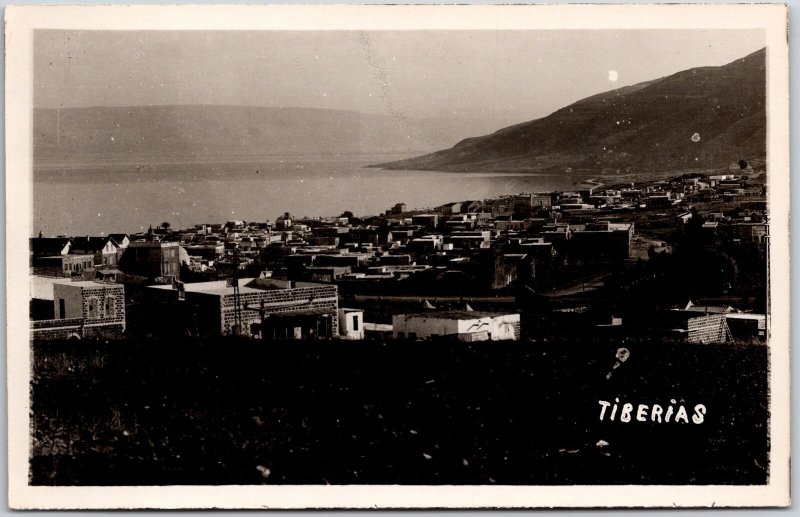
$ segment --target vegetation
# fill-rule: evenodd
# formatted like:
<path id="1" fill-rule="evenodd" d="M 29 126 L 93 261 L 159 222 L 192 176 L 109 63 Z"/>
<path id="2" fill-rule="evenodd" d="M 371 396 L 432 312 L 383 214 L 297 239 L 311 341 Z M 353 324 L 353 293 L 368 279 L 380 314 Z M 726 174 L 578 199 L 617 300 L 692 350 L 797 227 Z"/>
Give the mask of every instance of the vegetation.
<path id="1" fill-rule="evenodd" d="M 655 342 L 569 341 L 489 343 L 337 342 L 270 343 L 224 339 L 215 341 L 152 340 L 109 342 L 50 342 L 33 344 L 31 483 L 38 485 L 200 484 L 360 484 L 585 484 L 758 484 L 766 482 L 768 465 L 767 348 L 762 346 L 698 346 Z M 708 410 L 703 424 L 599 421 L 600 401 L 616 400 L 638 404 L 684 404 L 691 416 L 693 405 L 703 403 Z M 631 357 L 608 378 L 620 345 L 629 348 Z"/>

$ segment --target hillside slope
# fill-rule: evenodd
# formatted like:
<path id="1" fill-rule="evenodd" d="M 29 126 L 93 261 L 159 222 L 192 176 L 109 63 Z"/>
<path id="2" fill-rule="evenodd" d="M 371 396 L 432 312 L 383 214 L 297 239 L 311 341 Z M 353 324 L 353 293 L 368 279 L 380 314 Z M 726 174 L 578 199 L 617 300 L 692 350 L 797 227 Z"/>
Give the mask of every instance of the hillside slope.
<path id="1" fill-rule="evenodd" d="M 568 170 L 590 172 L 655 172 L 671 170 L 697 170 L 717 168 L 739 160 L 762 161 L 766 156 L 766 100 L 765 63 L 766 51 L 763 49 L 724 66 L 695 68 L 660 79 L 622 88 L 587 98 L 561 109 L 546 117 L 502 129 L 492 134 L 463 140 L 451 148 L 411 159 L 377 165 L 384 168 L 459 171 L 512 171 L 551 172 Z"/>

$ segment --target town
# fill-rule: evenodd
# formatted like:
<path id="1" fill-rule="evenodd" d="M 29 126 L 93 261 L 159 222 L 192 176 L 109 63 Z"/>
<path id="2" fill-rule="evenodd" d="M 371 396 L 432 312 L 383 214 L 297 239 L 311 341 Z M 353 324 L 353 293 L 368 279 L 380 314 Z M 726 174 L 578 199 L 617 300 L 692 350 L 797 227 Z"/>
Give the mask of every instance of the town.
<path id="1" fill-rule="evenodd" d="M 767 255 L 769 233 L 764 170 L 742 161 L 717 174 L 677 174 L 663 179 L 606 185 L 595 179 L 577 185 L 574 191 L 517 194 L 491 199 L 463 200 L 420 211 L 399 203 L 377 216 L 357 217 L 347 210 L 338 217 L 295 217 L 287 212 L 268 222 L 233 220 L 177 229 L 165 222 L 141 233 L 97 236 L 38 236 L 30 239 L 31 291 L 31 329 L 33 340 L 181 336 L 209 337 L 235 335 L 270 341 L 293 339 L 385 339 L 478 341 L 495 340 L 544 340 L 567 336 L 632 338 L 647 336 L 692 343 L 763 342 L 766 338 Z"/>

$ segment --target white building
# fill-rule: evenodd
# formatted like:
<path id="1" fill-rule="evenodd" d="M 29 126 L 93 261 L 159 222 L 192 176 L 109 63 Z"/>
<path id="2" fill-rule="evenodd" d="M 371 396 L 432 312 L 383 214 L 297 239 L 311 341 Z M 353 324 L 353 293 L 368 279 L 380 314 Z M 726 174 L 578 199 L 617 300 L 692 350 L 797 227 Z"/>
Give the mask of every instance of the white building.
<path id="1" fill-rule="evenodd" d="M 347 339 L 363 340 L 365 336 L 364 327 L 364 310 L 347 308 L 340 308 L 338 312 L 339 320 L 339 332 L 341 336 Z"/>
<path id="2" fill-rule="evenodd" d="M 393 316 L 393 337 L 397 339 L 432 339 L 448 337 L 461 341 L 512 340 L 518 340 L 520 336 L 520 315 L 501 313 L 473 311 L 440 311 L 397 315 Z"/>

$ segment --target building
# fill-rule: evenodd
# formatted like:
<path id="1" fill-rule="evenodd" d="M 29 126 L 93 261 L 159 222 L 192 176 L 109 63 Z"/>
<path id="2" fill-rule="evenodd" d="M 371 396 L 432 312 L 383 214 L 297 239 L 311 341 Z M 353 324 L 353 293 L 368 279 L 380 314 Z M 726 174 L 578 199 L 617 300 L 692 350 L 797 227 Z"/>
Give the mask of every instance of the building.
<path id="1" fill-rule="evenodd" d="M 441 249 L 444 243 L 444 239 L 442 235 L 434 234 L 426 235 L 422 237 L 416 238 L 407 243 L 407 250 L 417 253 L 435 253 L 436 251 Z"/>
<path id="2" fill-rule="evenodd" d="M 131 243 L 130 239 L 128 235 L 123 233 L 112 233 L 108 235 L 117 245 L 121 249 L 125 248 Z"/>
<path id="3" fill-rule="evenodd" d="M 412 259 L 410 255 L 406 254 L 383 254 L 383 255 L 376 257 L 377 264 L 383 266 L 408 266 L 412 264 Z"/>
<path id="4" fill-rule="evenodd" d="M 224 255 L 224 244 L 198 244 L 196 245 L 190 245 L 185 247 L 186 250 L 190 257 L 197 257 L 204 260 L 216 260 L 220 258 Z"/>
<path id="5" fill-rule="evenodd" d="M 35 258 L 40 257 L 47 257 L 59 255 L 65 255 L 69 253 L 72 245 L 71 240 L 65 237 L 49 238 L 40 236 L 39 237 L 31 238 L 30 241 L 30 255 Z"/>
<path id="6" fill-rule="evenodd" d="M 339 333 L 341 337 L 348 339 L 361 340 L 365 338 L 364 317 L 364 311 L 359 309 L 344 308 L 340 308 L 338 312 Z"/>
<path id="7" fill-rule="evenodd" d="M 95 237 L 87 236 L 73 238 L 70 253 L 75 254 L 93 255 L 94 259 L 94 266 L 105 268 L 112 268 L 116 266 L 120 247 L 111 236 L 103 237 Z"/>
<path id="8" fill-rule="evenodd" d="M 531 217 L 533 213 L 541 209 L 550 209 L 552 204 L 551 198 L 549 194 L 545 195 L 529 194 L 521 194 L 513 197 L 513 215 L 524 218 Z"/>
<path id="9" fill-rule="evenodd" d="M 366 253 L 337 253 L 335 254 L 323 254 L 315 255 L 313 259 L 313 265 L 319 267 L 343 267 L 356 268 L 368 262 L 373 255 Z"/>
<path id="10" fill-rule="evenodd" d="M 32 282 L 32 298 L 37 299 L 52 297 L 53 319 L 31 320 L 32 338 L 39 340 L 82 338 L 119 338 L 123 336 L 126 326 L 124 288 L 122 285 L 89 281 L 53 281 L 49 283 L 45 282 Z"/>
<path id="11" fill-rule="evenodd" d="M 730 306 L 718 306 L 696 305 L 690 301 L 682 311 L 699 314 L 723 314 L 730 333 L 730 339 L 746 341 L 755 339 L 761 341 L 765 341 L 766 337 L 766 315 L 764 314 L 741 312 Z"/>
<path id="12" fill-rule="evenodd" d="M 391 214 L 401 214 L 405 212 L 406 212 L 406 204 L 404 203 L 398 203 L 393 206 L 391 210 Z"/>
<path id="13" fill-rule="evenodd" d="M 731 333 L 731 337 L 735 340 L 747 341 L 755 339 L 762 342 L 766 341 L 766 314 L 742 313 L 735 312 L 725 314 L 726 322 Z"/>
<path id="14" fill-rule="evenodd" d="M 680 309 L 672 309 L 658 312 L 644 317 L 639 323 L 634 325 L 633 331 L 638 331 L 647 336 L 662 335 L 668 338 L 676 339 L 688 343 L 706 344 L 711 343 L 724 343 L 732 339 L 725 313 L 705 313 Z"/>
<path id="15" fill-rule="evenodd" d="M 502 198 L 484 202 L 484 210 L 489 212 L 494 220 L 495 219 L 503 217 L 512 217 L 514 210 L 514 198 Z"/>
<path id="16" fill-rule="evenodd" d="M 402 314 L 393 316 L 393 338 L 398 339 L 449 339 L 468 342 L 477 341 L 518 340 L 520 336 L 520 314 L 471 311 L 440 311 L 409 314 Z"/>
<path id="17" fill-rule="evenodd" d="M 425 228 L 432 229 L 436 228 L 438 226 L 439 216 L 438 214 L 420 214 L 412 216 L 412 225 L 418 225 Z"/>
<path id="18" fill-rule="evenodd" d="M 455 249 L 471 249 L 490 248 L 491 232 L 477 230 L 475 231 L 455 231 L 444 237 L 443 241 L 447 243 L 452 243 Z"/>
<path id="19" fill-rule="evenodd" d="M 237 298 L 232 279 L 217 281 L 156 286 L 148 288 L 155 301 L 171 302 L 180 301 L 187 306 L 188 321 L 174 322 L 191 328 L 192 332 L 212 336 L 236 334 L 269 340 L 331 338 L 338 334 L 338 291 L 335 285 L 306 282 L 297 282 L 265 278 L 239 278 L 238 310 L 241 328 L 237 328 Z"/>
<path id="20" fill-rule="evenodd" d="M 132 241 L 125 249 L 120 259 L 119 269 L 127 274 L 153 278 L 178 278 L 180 274 L 180 245 L 176 242 L 146 241 Z"/>
<path id="21" fill-rule="evenodd" d="M 741 223 L 732 224 L 732 232 L 735 237 L 752 242 L 760 246 L 765 245 L 768 234 L 769 234 L 768 223 L 748 222 Z"/>
<path id="22" fill-rule="evenodd" d="M 325 267 L 319 266 L 311 266 L 305 268 L 301 275 L 307 280 L 311 282 L 318 282 L 331 283 L 341 278 L 345 275 L 350 274 L 352 270 L 351 267 L 345 267 L 329 266 Z"/>
<path id="23" fill-rule="evenodd" d="M 95 267 L 95 256 L 83 254 L 64 254 L 60 255 L 37 257 L 32 257 L 32 266 L 34 275 L 57 277 L 62 277 L 83 276 L 84 271 L 91 270 Z"/>
<path id="24" fill-rule="evenodd" d="M 586 225 L 584 230 L 573 231 L 570 241 L 571 252 L 574 257 L 580 259 L 603 260 L 622 260 L 630 257 L 630 246 L 634 231 L 634 223 L 610 223 L 606 221 L 601 221 Z"/>

